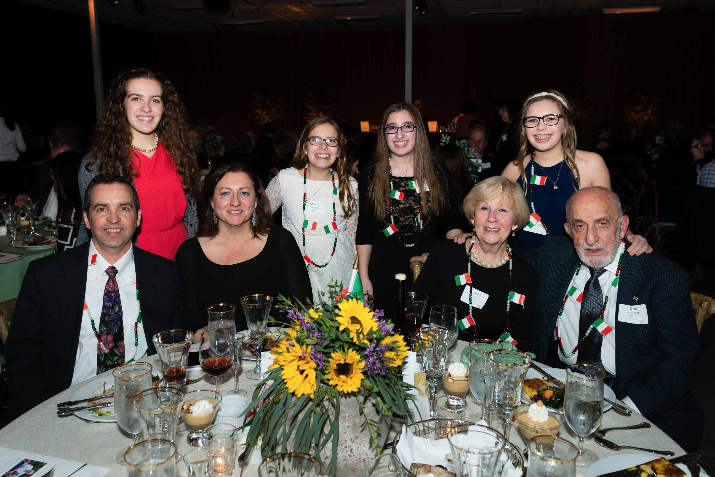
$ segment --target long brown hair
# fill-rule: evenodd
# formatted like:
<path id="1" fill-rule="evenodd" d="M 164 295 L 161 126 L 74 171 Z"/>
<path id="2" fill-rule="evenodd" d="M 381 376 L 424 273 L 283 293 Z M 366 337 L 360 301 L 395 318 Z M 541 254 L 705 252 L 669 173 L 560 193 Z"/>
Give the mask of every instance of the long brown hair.
<path id="1" fill-rule="evenodd" d="M 211 202 L 217 184 L 227 173 L 240 172 L 245 173 L 251 181 L 257 199 L 256 214 L 256 224 L 251 224 L 251 230 L 254 238 L 269 233 L 271 225 L 271 212 L 270 203 L 266 196 L 264 188 L 256 172 L 249 166 L 242 162 L 232 162 L 228 161 L 221 164 L 210 171 L 205 180 L 197 202 L 198 210 L 199 226 L 196 237 L 215 237 L 218 233 L 218 223 L 214 221 L 214 212 Z"/>
<path id="2" fill-rule="evenodd" d="M 529 96 L 522 107 L 519 119 L 519 123 L 520 147 L 518 156 L 514 159 L 514 163 L 519 169 L 525 191 L 528 189 L 524 165 L 524 158 L 531 155 L 534 151 L 533 147 L 529 142 L 527 137 L 526 128 L 523 123 L 527 111 L 531 104 L 539 101 L 546 100 L 556 104 L 561 115 L 560 121 L 563 121 L 561 143 L 565 156 L 565 162 L 569 168 L 571 181 L 575 188 L 578 189 L 579 177 L 578 169 L 576 163 L 577 139 L 577 135 L 573 120 L 573 115 L 568 102 L 563 94 L 555 90 L 547 90 L 547 91 L 535 93 Z"/>
<path id="3" fill-rule="evenodd" d="M 339 144 L 338 145 L 338 155 L 336 160 L 330 168 L 337 172 L 339 184 L 338 189 L 339 199 L 346 218 L 352 216 L 357 210 L 357 202 L 350 184 L 351 168 L 347 161 L 346 150 L 347 141 L 344 133 L 337 123 L 332 118 L 324 117 L 319 117 L 313 119 L 307 124 L 302 133 L 296 146 L 292 166 L 299 171 L 303 170 L 308 162 L 307 156 L 305 152 L 310 134 L 315 128 L 323 124 L 329 124 L 337 131 Z"/>
<path id="4" fill-rule="evenodd" d="M 161 74 L 148 69 L 139 68 L 122 72 L 113 80 L 108 91 L 106 106 L 103 115 L 96 128 L 91 158 L 87 166 L 88 171 L 96 165 L 98 172 L 115 174 L 135 178 L 138 172 L 133 167 L 132 135 L 124 104 L 127 94 L 128 83 L 134 79 L 149 79 L 157 81 L 161 85 L 163 109 L 162 117 L 157 127 L 156 132 L 170 156 L 181 179 L 184 192 L 194 199 L 198 192 L 198 169 L 194 156 L 186 110 L 173 84 Z"/>
<path id="5" fill-rule="evenodd" d="M 383 114 L 376 151 L 374 175 L 370 184 L 369 202 L 373 209 L 376 218 L 380 221 L 384 221 L 388 216 L 390 187 L 389 180 L 389 161 L 391 153 L 386 140 L 384 131 L 389 115 L 398 111 L 407 111 L 410 115 L 415 126 L 415 141 L 413 173 L 416 184 L 427 184 L 430 192 L 428 205 L 428 195 L 424 187 L 420 187 L 420 195 L 424 213 L 428 215 L 432 214 L 439 215 L 439 211 L 447 205 L 447 196 L 443 192 L 432 163 L 432 156 L 423 122 L 417 109 L 411 103 L 395 103 L 387 108 Z"/>

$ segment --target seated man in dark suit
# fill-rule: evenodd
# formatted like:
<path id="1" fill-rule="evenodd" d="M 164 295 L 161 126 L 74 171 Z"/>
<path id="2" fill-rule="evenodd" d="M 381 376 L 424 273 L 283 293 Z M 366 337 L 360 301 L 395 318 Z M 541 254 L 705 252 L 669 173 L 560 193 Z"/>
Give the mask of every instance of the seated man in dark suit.
<path id="1" fill-rule="evenodd" d="M 550 239 L 540 249 L 530 252 L 528 258 L 539 274 L 538 299 L 533 326 L 532 350 L 539 361 L 562 366 L 584 362 L 599 365 L 607 372 L 607 380 L 619 398 L 657 425 L 687 451 L 696 449 L 702 427 L 702 409 L 691 393 L 693 375 L 697 365 L 699 341 L 689 294 L 689 279 L 686 273 L 673 262 L 655 255 L 632 256 L 624 252 L 626 247 L 624 240 L 629 221 L 622 213 L 619 199 L 612 191 L 598 186 L 578 190 L 568 202 L 566 230 L 574 242 L 563 237 Z"/>
<path id="2" fill-rule="evenodd" d="M 6 345 L 7 371 L 11 396 L 9 417 L 15 417 L 64 389 L 124 363 L 155 353 L 151 338 L 157 332 L 178 327 L 180 320 L 180 304 L 178 278 L 174 263 L 133 246 L 132 239 L 141 219 L 138 196 L 131 182 L 121 177 L 110 175 L 97 175 L 88 185 L 83 206 L 85 224 L 93 236 L 90 242 L 69 251 L 32 262 L 23 281 Z"/>

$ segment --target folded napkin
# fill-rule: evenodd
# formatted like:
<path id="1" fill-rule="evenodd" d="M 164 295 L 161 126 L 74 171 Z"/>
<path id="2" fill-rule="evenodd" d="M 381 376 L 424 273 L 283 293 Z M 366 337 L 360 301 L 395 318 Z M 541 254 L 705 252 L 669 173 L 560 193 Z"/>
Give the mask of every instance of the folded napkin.
<path id="1" fill-rule="evenodd" d="M 415 421 L 421 421 L 429 418 L 429 398 L 426 396 L 419 396 L 419 395 L 416 389 L 411 389 L 410 394 L 414 396 L 414 402 L 408 402 L 408 407 Z M 416 357 L 416 353 L 412 351 L 408 353 L 403 365 L 403 381 L 408 384 L 415 386 L 415 373 L 422 370 L 420 365 L 419 368 Z"/>

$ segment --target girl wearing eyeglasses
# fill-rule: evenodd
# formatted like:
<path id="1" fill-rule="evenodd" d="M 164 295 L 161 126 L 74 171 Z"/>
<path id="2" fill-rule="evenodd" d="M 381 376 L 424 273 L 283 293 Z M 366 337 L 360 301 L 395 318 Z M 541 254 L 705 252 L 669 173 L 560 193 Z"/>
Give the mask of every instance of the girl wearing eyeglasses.
<path id="1" fill-rule="evenodd" d="M 358 193 L 356 180 L 350 176 L 350 166 L 347 162 L 345 136 L 333 118 L 320 117 L 310 121 L 303 131 L 295 150 L 292 167 L 281 170 L 270 183 L 266 191 L 271 205 L 272 213 L 282 206 L 282 226 L 292 233 L 297 243 L 310 276 L 314 303 L 318 300 L 320 292 L 327 292 L 330 282 L 338 282 L 347 287 L 356 255 L 355 239 L 358 217 Z"/>
<path id="2" fill-rule="evenodd" d="M 383 115 L 377 146 L 375 164 L 360 176 L 360 189 L 362 197 L 357 235 L 357 248 L 359 259 L 359 270 L 365 293 L 373 295 L 375 308 L 392 310 L 396 292 L 395 273 L 405 273 L 407 277 L 407 287 L 411 286 L 410 260 L 424 261 L 424 256 L 439 239 L 445 238 L 463 241 L 464 235 L 459 226 L 459 214 L 453 187 L 448 186 L 448 178 L 442 170 L 433 160 L 423 122 L 417 109 L 410 103 L 396 103 L 387 108 Z"/>

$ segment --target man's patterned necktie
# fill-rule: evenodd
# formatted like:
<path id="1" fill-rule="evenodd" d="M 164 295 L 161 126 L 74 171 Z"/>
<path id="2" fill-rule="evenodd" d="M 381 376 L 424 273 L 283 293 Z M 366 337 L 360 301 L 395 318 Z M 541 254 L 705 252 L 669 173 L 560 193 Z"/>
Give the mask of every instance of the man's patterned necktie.
<path id="1" fill-rule="evenodd" d="M 101 373 L 124 363 L 125 355 L 123 320 L 123 315 L 119 290 L 116 278 L 117 270 L 114 266 L 109 266 L 106 271 L 108 278 L 104 291 L 103 302 L 98 331 L 99 337 L 97 361 L 97 374 Z"/>

